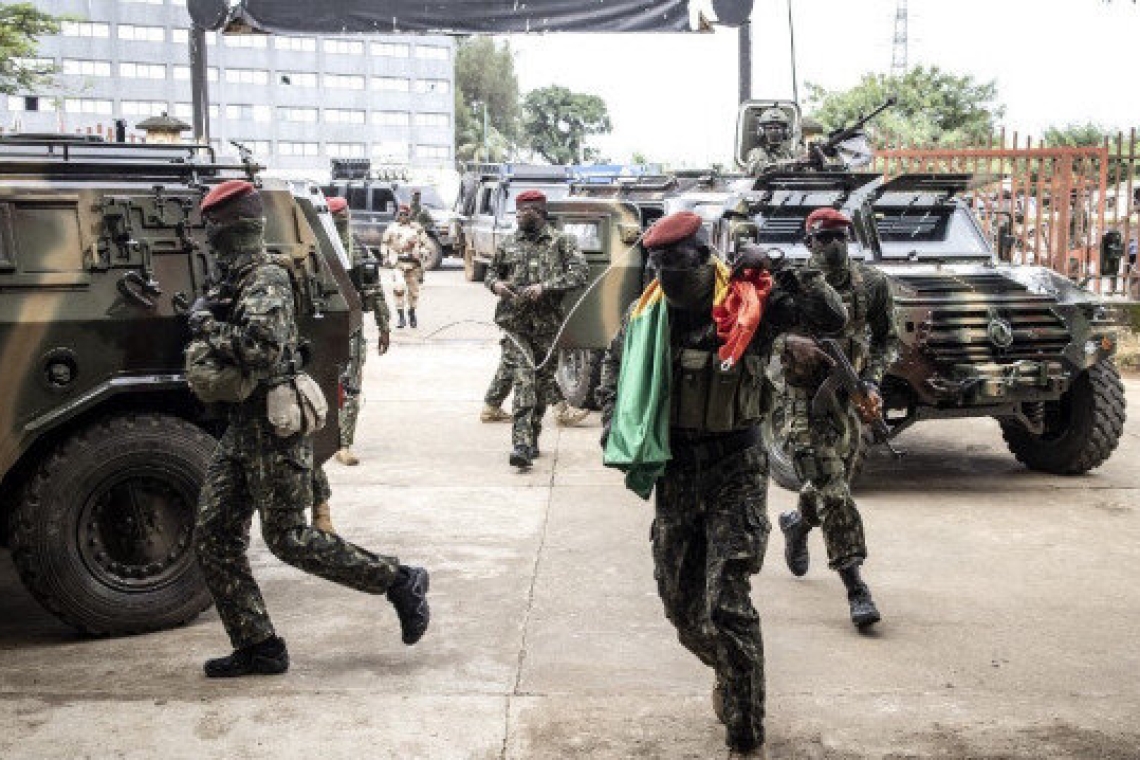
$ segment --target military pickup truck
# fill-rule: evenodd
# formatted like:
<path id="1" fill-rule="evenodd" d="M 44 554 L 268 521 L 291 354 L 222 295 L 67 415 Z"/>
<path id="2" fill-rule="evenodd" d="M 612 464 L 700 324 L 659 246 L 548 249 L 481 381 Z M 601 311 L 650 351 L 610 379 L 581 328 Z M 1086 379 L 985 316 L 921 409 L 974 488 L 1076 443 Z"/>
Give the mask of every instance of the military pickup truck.
<path id="1" fill-rule="evenodd" d="M 5 369 L 0 378 L 0 526 L 20 576 L 31 593 L 58 618 L 91 635 L 125 634 L 171 627 L 192 619 L 211 602 L 193 553 L 192 534 L 198 494 L 209 458 L 224 423 L 217 411 L 197 403 L 185 383 L 183 350 L 189 339 L 185 312 L 216 275 L 197 205 L 212 185 L 226 179 L 245 178 L 260 184 L 266 207 L 268 249 L 291 260 L 306 365 L 329 399 L 338 399 L 338 384 L 349 360 L 349 336 L 360 327 L 360 306 L 343 265 L 344 255 L 319 187 L 308 183 L 285 184 L 261 179 L 255 164 L 220 164 L 210 148 L 194 145 L 125 145 L 54 136 L 0 138 L 0 355 Z M 315 440 L 320 462 L 339 446 L 334 403 L 328 423 Z"/>
<path id="2" fill-rule="evenodd" d="M 550 201 L 568 196 L 573 175 L 569 167 L 541 165 L 503 164 L 474 164 L 460 166 L 462 174 L 460 189 L 455 208 L 458 228 L 456 245 L 463 252 L 465 277 L 470 281 L 482 281 L 499 243 L 516 231 L 515 210 L 515 199 L 522 192 L 534 189 L 541 190 Z"/>

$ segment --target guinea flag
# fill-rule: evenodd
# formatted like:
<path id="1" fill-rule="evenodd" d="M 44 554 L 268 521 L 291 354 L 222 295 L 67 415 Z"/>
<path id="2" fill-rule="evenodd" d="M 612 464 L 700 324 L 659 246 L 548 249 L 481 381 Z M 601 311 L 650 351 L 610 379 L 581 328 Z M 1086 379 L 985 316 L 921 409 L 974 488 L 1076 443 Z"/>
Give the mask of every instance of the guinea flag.
<path id="1" fill-rule="evenodd" d="M 667 303 L 656 278 L 646 287 L 630 315 L 626 328 L 614 410 L 603 458 L 604 465 L 624 471 L 626 487 L 648 500 L 656 481 L 663 473 L 670 458 L 669 431 L 671 405 L 672 361 Z M 718 357 L 727 367 L 739 360 L 758 327 L 772 284 L 771 276 L 765 271 L 745 270 L 735 279 L 723 261 L 713 260 L 716 271 L 712 315 L 721 344 Z"/>

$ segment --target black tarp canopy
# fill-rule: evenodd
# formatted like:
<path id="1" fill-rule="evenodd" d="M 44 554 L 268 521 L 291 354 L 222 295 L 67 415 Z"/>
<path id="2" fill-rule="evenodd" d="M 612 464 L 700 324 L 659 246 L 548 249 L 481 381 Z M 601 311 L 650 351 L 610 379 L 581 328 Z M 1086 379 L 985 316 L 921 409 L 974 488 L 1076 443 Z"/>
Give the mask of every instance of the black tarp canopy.
<path id="1" fill-rule="evenodd" d="M 691 32 L 704 23 L 691 23 L 690 0 L 433 0 L 245 0 L 230 8 L 225 0 L 188 0 L 188 10 L 196 25 L 208 30 L 235 29 L 279 34 L 412 33 L 490 34 L 562 32 Z M 716 13 L 724 23 L 737 23 L 730 18 L 747 17 L 752 0 L 716 0 Z"/>

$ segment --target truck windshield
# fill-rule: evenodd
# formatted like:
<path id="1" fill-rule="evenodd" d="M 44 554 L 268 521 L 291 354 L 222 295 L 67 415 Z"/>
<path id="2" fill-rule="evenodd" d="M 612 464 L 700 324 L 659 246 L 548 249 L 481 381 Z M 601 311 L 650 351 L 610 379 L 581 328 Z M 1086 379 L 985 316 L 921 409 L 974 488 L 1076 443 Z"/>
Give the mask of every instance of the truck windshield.
<path id="1" fill-rule="evenodd" d="M 421 205 L 426 208 L 431 209 L 444 209 L 445 205 L 441 197 L 435 187 L 431 186 L 413 186 L 409 185 L 396 188 L 396 194 L 401 204 L 410 204 L 412 200 L 412 193 L 418 189 L 421 194 Z"/>
<path id="2" fill-rule="evenodd" d="M 918 196 L 907 197 L 901 194 L 888 194 L 876 202 L 874 206 L 877 227 L 882 246 L 884 259 L 921 258 L 974 258 L 987 259 L 991 257 L 991 246 L 968 209 L 955 202 L 938 202 Z"/>

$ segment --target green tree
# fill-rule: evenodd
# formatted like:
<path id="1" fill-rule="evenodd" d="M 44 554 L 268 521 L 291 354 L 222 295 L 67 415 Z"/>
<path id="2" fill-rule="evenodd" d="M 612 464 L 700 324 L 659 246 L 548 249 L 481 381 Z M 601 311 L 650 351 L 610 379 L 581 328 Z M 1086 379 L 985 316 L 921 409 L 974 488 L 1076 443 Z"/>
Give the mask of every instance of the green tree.
<path id="1" fill-rule="evenodd" d="M 1129 173 L 1140 174 L 1140 164 L 1135 164 L 1121 157 L 1112 158 L 1116 153 L 1118 131 L 1112 131 L 1091 122 L 1081 123 L 1073 123 L 1062 126 L 1053 125 L 1046 129 L 1043 139 L 1044 143 L 1051 147 L 1103 147 L 1107 142 L 1110 159 L 1108 164 L 1110 181 L 1117 177 L 1127 177 Z M 1099 160 L 1093 160 L 1093 166 L 1099 170 Z M 1126 143 L 1123 147 L 1127 151 Z"/>
<path id="2" fill-rule="evenodd" d="M 0 4 L 0 93 L 11 94 L 22 92 L 35 92 L 52 83 L 53 76 L 56 72 L 54 66 L 33 65 L 29 60 L 35 56 L 38 48 L 37 39 L 42 36 L 59 33 L 61 19 L 40 11 L 32 3 Z"/>
<path id="3" fill-rule="evenodd" d="M 524 120 L 523 129 L 527 145 L 551 163 L 562 164 L 590 161 L 598 157 L 597 151 L 585 144 L 589 135 L 610 133 L 612 126 L 604 100 L 596 95 L 576 93 L 564 87 L 553 85 L 528 92 L 523 103 Z"/>
<path id="4" fill-rule="evenodd" d="M 519 89 L 509 42 L 498 45 L 489 37 L 469 37 L 460 42 L 457 49 L 455 67 L 455 103 L 456 157 L 465 160 L 504 160 L 514 151 L 520 132 Z M 488 148 L 487 152 L 482 151 L 484 143 Z"/>
<path id="5" fill-rule="evenodd" d="M 920 66 L 909 70 L 901 78 L 880 74 L 866 74 L 856 86 L 846 91 L 829 91 L 815 84 L 809 84 L 808 108 L 810 114 L 828 130 L 836 129 L 869 112 L 893 95 L 898 99 L 896 105 L 878 117 L 868 128 L 870 132 L 900 137 L 912 144 L 956 145 L 982 141 L 992 134 L 997 120 L 1004 114 L 1004 106 L 997 104 L 997 82 L 977 82 L 970 75 L 956 76 L 937 68 Z"/>

